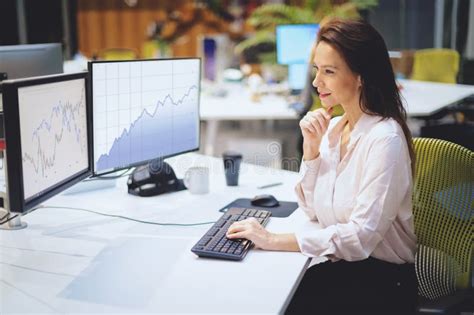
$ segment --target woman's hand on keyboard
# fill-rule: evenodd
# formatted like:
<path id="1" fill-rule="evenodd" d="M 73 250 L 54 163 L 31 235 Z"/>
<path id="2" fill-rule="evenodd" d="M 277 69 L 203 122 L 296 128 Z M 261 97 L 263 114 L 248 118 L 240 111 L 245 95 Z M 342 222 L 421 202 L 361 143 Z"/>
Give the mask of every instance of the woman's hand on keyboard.
<path id="1" fill-rule="evenodd" d="M 292 233 L 286 234 L 276 234 L 268 231 L 254 218 L 251 218 L 233 223 L 229 228 L 226 235 L 230 239 L 247 239 L 253 242 L 256 247 L 266 250 L 297 251 L 296 252 L 301 251 L 297 242 L 296 236 Z"/>
<path id="2" fill-rule="evenodd" d="M 247 239 L 253 242 L 256 247 L 267 250 L 271 250 L 271 244 L 275 234 L 271 233 L 264 228 L 255 218 L 251 218 L 236 222 L 235 222 L 230 226 L 227 232 L 227 238 L 232 239 Z"/>

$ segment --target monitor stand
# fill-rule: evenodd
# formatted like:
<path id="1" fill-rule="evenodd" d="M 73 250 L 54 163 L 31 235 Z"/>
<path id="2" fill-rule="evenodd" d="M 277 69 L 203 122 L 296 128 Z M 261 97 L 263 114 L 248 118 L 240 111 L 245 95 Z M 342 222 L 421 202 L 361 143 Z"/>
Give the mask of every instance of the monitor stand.
<path id="1" fill-rule="evenodd" d="M 6 192 L 7 189 L 5 179 L 4 172 L 0 172 L 0 218 L 4 218 L 0 222 L 9 221 L 3 224 L 0 224 L 0 230 L 17 230 L 22 229 L 27 227 L 27 223 L 21 221 L 22 213 L 12 213 L 9 209 L 9 201 Z M 7 219 L 7 213 L 13 219 Z M 3 156 L 3 151 L 0 151 L 0 156 Z M 0 169 L 5 168 L 4 163 Z M 0 159 L 0 163 L 3 163 L 3 159 Z"/>
<path id="2" fill-rule="evenodd" d="M 128 189 L 128 193 L 134 195 L 144 197 L 154 196 L 165 193 L 179 191 L 186 189 L 182 179 L 178 179 L 172 167 L 162 159 L 155 159 L 147 164 L 137 167 L 129 177 L 127 183 Z"/>
<path id="3" fill-rule="evenodd" d="M 22 221 L 21 220 L 22 215 L 20 213 L 12 215 L 14 218 L 9 220 L 9 221 L 1 225 L 0 226 L 0 230 L 18 230 L 23 229 L 27 227 L 27 223 Z M 2 208 L 0 212 L 0 213 L 4 213 L 8 212 L 7 210 Z"/>
<path id="4" fill-rule="evenodd" d="M 4 218 L 0 221 L 3 222 L 9 220 L 3 224 L 0 224 L 0 230 L 16 230 L 23 229 L 27 227 L 27 223 L 21 221 L 22 215 L 21 213 L 13 213 L 9 210 L 8 209 L 8 201 L 5 193 L 4 192 L 0 192 L 0 199 L 2 203 L 0 209 L 0 218 Z M 9 219 L 7 218 L 7 214 L 11 218 Z"/>

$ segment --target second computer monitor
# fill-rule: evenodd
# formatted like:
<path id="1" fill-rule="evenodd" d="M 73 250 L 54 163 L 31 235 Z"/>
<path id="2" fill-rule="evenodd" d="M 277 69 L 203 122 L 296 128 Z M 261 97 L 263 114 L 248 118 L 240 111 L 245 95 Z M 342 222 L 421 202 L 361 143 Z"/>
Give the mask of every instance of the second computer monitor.
<path id="1" fill-rule="evenodd" d="M 200 127 L 199 109 L 200 91 L 200 59 L 196 58 L 178 59 L 113 61 L 97 61 L 89 63 L 89 71 L 91 76 L 92 92 L 94 147 L 94 174 L 99 175 L 146 163 L 157 158 L 163 158 L 199 149 Z"/>
<path id="2" fill-rule="evenodd" d="M 6 74 L 8 79 L 13 79 L 62 73 L 63 71 L 63 60 L 62 47 L 60 43 L 46 43 L 44 44 L 12 45 L 6 46 L 0 46 L 0 74 Z"/>
<path id="3" fill-rule="evenodd" d="M 3 99 L 5 106 L 5 120 L 7 173 L 8 209 L 13 212 L 25 212 L 90 175 L 91 171 L 91 161 L 90 110 L 86 99 L 87 93 L 87 72 L 74 74 L 48 76 L 18 80 L 9 80 L 4 82 Z"/>

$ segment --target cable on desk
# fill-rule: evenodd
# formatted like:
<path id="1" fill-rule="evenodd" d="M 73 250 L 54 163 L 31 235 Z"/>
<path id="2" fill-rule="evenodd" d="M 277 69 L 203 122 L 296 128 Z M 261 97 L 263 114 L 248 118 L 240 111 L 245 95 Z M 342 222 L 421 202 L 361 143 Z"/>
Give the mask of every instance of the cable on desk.
<path id="1" fill-rule="evenodd" d="M 129 167 L 131 168 L 124 169 L 126 170 L 120 174 L 111 176 L 104 175 L 86 179 L 83 181 L 88 181 L 105 180 L 111 180 L 120 178 L 129 175 L 129 173 L 128 172 L 133 168 Z"/>
<path id="2" fill-rule="evenodd" d="M 0 225 L 2 225 L 12 220 L 18 216 L 18 215 L 19 214 L 15 215 L 1 222 L 0 221 Z M 5 217 L 5 216 L 1 219 L 3 220 Z M 8 213 L 6 216 L 7 216 L 10 214 Z"/>
<path id="3" fill-rule="evenodd" d="M 17 214 L 9 218 L 4 221 L 0 222 L 0 225 L 2 225 L 10 221 L 19 216 L 19 215 L 24 216 L 40 208 L 43 208 L 40 206 L 31 209 L 20 214 Z M 0 219 L 0 220 L 4 220 L 3 219 L 11 214 L 9 211 L 5 216 Z"/>
<path id="4" fill-rule="evenodd" d="M 8 216 L 9 216 L 9 212 L 7 212 L 1 219 L 0 217 L 0 221 L 3 220 Z"/>
<path id="5" fill-rule="evenodd" d="M 176 223 L 165 223 L 146 221 L 132 218 L 124 216 L 118 215 L 107 214 L 87 209 L 81 208 L 72 207 L 54 206 L 50 206 L 44 205 L 46 206 L 41 206 L 37 208 L 63 209 L 82 211 L 88 212 L 104 216 L 118 218 L 133 221 L 140 223 L 147 224 L 163 226 L 184 226 L 182 227 L 191 226 L 195 226 L 213 224 L 217 221 L 210 222 L 190 223 L 182 223 L 184 224 Z"/>

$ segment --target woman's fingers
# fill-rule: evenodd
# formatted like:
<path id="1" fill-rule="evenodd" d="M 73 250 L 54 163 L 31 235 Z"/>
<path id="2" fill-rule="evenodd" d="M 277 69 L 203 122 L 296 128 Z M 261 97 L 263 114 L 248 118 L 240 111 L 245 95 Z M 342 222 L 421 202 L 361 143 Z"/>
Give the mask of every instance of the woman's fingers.
<path id="1" fill-rule="evenodd" d="M 231 234 L 239 232 L 243 230 L 244 229 L 244 225 L 243 227 L 242 225 L 237 223 L 233 223 L 228 229 L 227 233 L 228 235 Z"/>
<path id="2" fill-rule="evenodd" d="M 228 232 L 226 236 L 226 237 L 230 239 L 234 239 L 245 238 L 246 240 L 247 236 L 247 231 L 241 231 L 239 232 L 230 233 Z"/>
<path id="3" fill-rule="evenodd" d="M 313 126 L 310 121 L 309 119 L 305 120 L 300 122 L 300 127 L 305 130 L 311 133 L 316 133 L 317 131 Z"/>
<path id="4" fill-rule="evenodd" d="M 320 134 L 324 134 L 327 128 L 327 121 L 323 115 L 321 114 L 317 114 L 319 115 L 315 115 L 314 123 L 318 125 L 320 133 Z"/>
<path id="5" fill-rule="evenodd" d="M 255 228 L 254 224 L 260 224 L 253 218 L 244 220 L 236 222 L 235 222 L 228 228 L 227 235 L 228 238 L 246 238 L 245 236 L 249 235 L 253 230 Z"/>
<path id="6" fill-rule="evenodd" d="M 326 132 L 329 121 L 325 115 L 325 111 L 317 111 L 315 112 L 311 112 L 307 114 L 308 119 L 317 135 L 321 136 Z"/>

